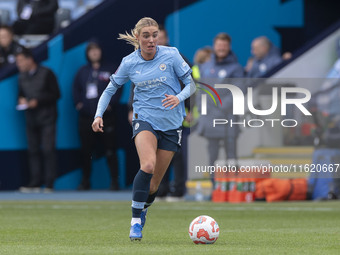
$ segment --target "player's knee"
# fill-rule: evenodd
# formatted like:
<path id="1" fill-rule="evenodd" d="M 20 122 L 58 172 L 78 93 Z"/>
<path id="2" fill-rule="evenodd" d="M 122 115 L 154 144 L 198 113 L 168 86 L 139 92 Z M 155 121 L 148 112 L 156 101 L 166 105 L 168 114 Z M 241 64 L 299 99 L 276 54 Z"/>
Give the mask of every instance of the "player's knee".
<path id="1" fill-rule="evenodd" d="M 152 174 L 154 173 L 155 163 L 154 161 L 150 160 L 146 162 L 141 164 L 141 169 L 146 172 Z"/>

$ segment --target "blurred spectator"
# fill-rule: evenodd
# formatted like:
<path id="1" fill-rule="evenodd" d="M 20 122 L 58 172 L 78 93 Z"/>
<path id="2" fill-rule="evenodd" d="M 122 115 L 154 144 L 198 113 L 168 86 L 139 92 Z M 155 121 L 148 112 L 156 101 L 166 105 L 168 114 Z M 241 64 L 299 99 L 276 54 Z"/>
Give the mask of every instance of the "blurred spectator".
<path id="1" fill-rule="evenodd" d="M 282 60 L 286 60 L 284 61 L 291 59 L 292 57 L 292 53 L 290 52 L 286 52 L 282 54 Z"/>
<path id="2" fill-rule="evenodd" d="M 58 9 L 58 0 L 18 0 L 17 5 L 17 10 L 18 18 L 13 25 L 14 33 L 19 35 L 26 34 L 51 34 L 54 29 L 55 19 L 55 15 Z"/>
<path id="3" fill-rule="evenodd" d="M 338 164 L 340 160 L 340 155 L 339 151 L 340 147 L 340 68 L 340 37 L 336 41 L 337 59 L 327 74 L 325 79 L 320 86 L 317 92 L 313 94 L 309 104 L 310 109 L 314 120 L 315 128 L 312 132 L 314 136 L 315 151 L 313 155 L 313 164 L 319 164 L 325 167 L 326 171 L 318 171 L 309 175 L 308 187 L 311 198 L 316 199 L 340 199 L 340 175 L 339 171 L 334 171 L 330 168 L 335 164 Z"/>
<path id="4" fill-rule="evenodd" d="M 190 132 L 195 126 L 197 124 L 197 120 L 199 116 L 196 105 L 192 109 L 191 106 L 195 104 L 189 102 L 195 98 L 189 98 L 185 103 L 187 116 L 185 118 L 182 124 L 182 144 L 181 151 L 176 153 L 172 161 L 172 165 L 174 169 L 174 177 L 173 184 L 169 186 L 169 172 L 165 175 L 160 186 L 160 197 L 162 198 L 169 194 L 167 198 L 166 196 L 166 201 L 174 202 L 183 200 L 186 193 L 186 185 L 188 169 L 188 139 Z M 194 60 L 195 64 L 192 68 L 192 75 L 194 79 L 199 80 L 200 78 L 199 66 L 209 60 L 212 50 L 210 47 L 205 47 L 198 50 L 195 54 Z"/>
<path id="5" fill-rule="evenodd" d="M 247 73 L 247 77 L 253 78 L 257 78 L 262 76 L 282 61 L 278 48 L 273 45 L 267 37 L 261 36 L 262 37 L 255 38 L 252 42 L 251 47 L 251 51 L 253 58 L 250 69 Z"/>
<path id="6" fill-rule="evenodd" d="M 194 79 L 199 80 L 200 78 L 200 70 L 199 70 L 201 65 L 211 59 L 211 55 L 213 52 L 213 50 L 209 46 L 198 49 L 195 53 L 194 58 L 194 65 L 192 68 L 192 74 Z"/>
<path id="7" fill-rule="evenodd" d="M 0 7 L 0 24 L 1 26 L 6 25 L 10 25 L 11 21 L 11 17 L 10 17 L 11 15 L 10 10 L 6 9 L 3 9 L 1 5 Z M 0 3 L 1 4 L 1 0 Z"/>
<path id="8" fill-rule="evenodd" d="M 6 25 L 4 25 L 0 27 L 0 68 L 8 64 L 14 64 L 15 62 L 15 54 L 19 52 L 23 47 L 19 44 L 13 40 L 13 31 L 11 27 Z"/>
<path id="9" fill-rule="evenodd" d="M 113 96 L 104 116 L 104 133 L 97 133 L 93 132 L 91 127 L 96 110 L 99 98 L 109 82 L 109 76 L 114 72 L 112 65 L 105 65 L 102 61 L 102 50 L 98 42 L 91 41 L 86 48 L 86 56 L 89 63 L 81 68 L 76 75 L 73 86 L 73 98 L 75 106 L 79 113 L 78 123 L 79 125 L 79 133 L 81 142 L 82 162 L 82 168 L 83 174 L 81 183 L 77 190 L 90 190 L 91 160 L 92 154 L 99 145 L 104 149 L 111 176 L 111 190 L 119 190 L 118 177 L 118 164 L 116 152 L 116 139 L 115 135 L 117 120 L 117 105 L 119 101 L 121 93 L 118 92 Z"/>
<path id="10" fill-rule="evenodd" d="M 206 62 L 211 59 L 211 54 L 213 53 L 213 49 L 211 47 L 207 46 L 202 48 L 201 48 L 197 50 L 194 56 L 194 62 L 195 64 L 200 65 Z"/>
<path id="11" fill-rule="evenodd" d="M 79 18 L 85 14 L 88 10 L 87 6 L 85 5 L 84 0 L 76 0 L 72 2 L 74 3 L 72 4 L 75 4 L 75 6 L 72 11 L 72 19 L 75 20 Z"/>
<path id="12" fill-rule="evenodd" d="M 45 192 L 51 192 L 53 189 L 57 166 L 55 149 L 56 139 L 57 101 L 60 97 L 60 93 L 56 77 L 51 70 L 36 63 L 30 50 L 24 48 L 21 52 L 16 54 L 16 63 L 19 70 L 19 87 L 18 110 L 25 110 L 26 122 L 26 127 L 28 143 L 28 149 L 30 177 L 28 186 L 21 187 L 19 191 L 26 192 L 38 192 L 41 185 L 45 185 Z M 43 162 L 43 169 L 40 163 Z"/>
<path id="13" fill-rule="evenodd" d="M 169 43 L 169 39 L 167 31 L 163 25 L 161 25 L 159 26 L 158 41 L 158 45 L 166 46 L 170 46 Z"/>
<path id="14" fill-rule="evenodd" d="M 254 59 L 253 57 L 249 57 L 246 64 L 245 68 L 245 72 L 247 73 L 251 70 L 253 65 Z"/>
<path id="15" fill-rule="evenodd" d="M 208 142 L 209 164 L 213 166 L 218 157 L 220 144 L 223 143 L 227 159 L 237 159 L 236 144 L 239 131 L 238 126 L 220 125 L 213 127 L 213 119 L 226 119 L 236 122 L 237 118 L 232 113 L 232 99 L 230 93 L 227 93 L 227 90 L 220 90 L 218 91 L 224 106 L 219 105 L 215 106 L 212 100 L 207 100 L 207 115 L 201 115 L 198 121 L 196 130 L 198 134 L 206 138 Z M 231 37 L 225 33 L 220 33 L 214 38 L 213 53 L 210 59 L 200 66 L 200 71 L 201 81 L 202 81 L 208 84 L 220 84 L 228 81 L 225 79 L 236 78 L 240 78 L 244 76 L 243 67 L 239 64 L 237 59 L 231 48 Z M 197 92 L 197 102 L 200 102 L 200 96 Z"/>
<path id="16" fill-rule="evenodd" d="M 321 84 L 319 89 L 313 96 L 309 106 L 311 109 L 315 123 L 317 128 L 314 132 L 316 138 L 314 142 L 317 147 L 340 148 L 340 79 L 340 38 L 338 38 L 336 47 L 338 58 L 334 63 L 332 67 L 328 72 L 325 81 Z"/>

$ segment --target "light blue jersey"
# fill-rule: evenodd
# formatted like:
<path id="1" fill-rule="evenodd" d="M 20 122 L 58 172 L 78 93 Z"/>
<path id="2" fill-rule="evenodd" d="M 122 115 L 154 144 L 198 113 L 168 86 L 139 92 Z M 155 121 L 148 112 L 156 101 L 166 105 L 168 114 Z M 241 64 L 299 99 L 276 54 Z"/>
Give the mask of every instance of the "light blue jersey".
<path id="1" fill-rule="evenodd" d="M 130 80 L 135 84 L 133 106 L 133 119 L 146 121 L 152 126 L 154 130 L 159 130 L 164 131 L 178 128 L 182 125 L 183 117 L 185 116 L 184 101 L 187 98 L 195 91 L 195 87 L 191 77 L 191 69 L 181 56 L 175 47 L 157 46 L 157 50 L 154 59 L 146 61 L 142 58 L 140 50 L 137 50 L 125 57 L 122 61 L 116 73 L 110 77 L 111 82 L 107 87 L 100 99 L 98 105 L 97 112 L 95 117 L 102 116 L 112 95 L 116 92 L 117 89 Z M 180 104 L 170 111 L 170 107 L 165 108 L 161 100 L 165 99 L 165 94 L 178 96 Z M 181 93 L 181 86 L 178 79 L 180 79 L 185 83 L 185 88 Z"/>

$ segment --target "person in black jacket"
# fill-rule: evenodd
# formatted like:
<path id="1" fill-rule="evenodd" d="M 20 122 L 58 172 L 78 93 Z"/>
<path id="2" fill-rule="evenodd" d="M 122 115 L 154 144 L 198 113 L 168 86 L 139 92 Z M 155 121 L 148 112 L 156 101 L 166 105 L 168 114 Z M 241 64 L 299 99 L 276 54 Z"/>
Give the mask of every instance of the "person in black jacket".
<path id="1" fill-rule="evenodd" d="M 53 186 L 56 175 L 57 164 L 55 147 L 57 111 L 57 101 L 60 97 L 60 93 L 57 78 L 51 70 L 36 63 L 30 50 L 24 49 L 16 55 L 16 63 L 20 72 L 19 77 L 19 87 L 18 110 L 26 110 L 26 127 L 28 143 L 28 149 L 30 173 L 30 180 L 28 186 L 19 188 L 23 192 L 34 192 L 39 191 L 41 185 L 45 185 L 45 191 L 49 192 L 53 190 Z M 42 170 L 41 161 L 43 162 L 43 167 L 44 171 Z"/>
<path id="2" fill-rule="evenodd" d="M 14 42 L 13 35 L 13 31 L 11 27 L 6 25 L 2 25 L 4 26 L 0 26 L 0 67 L 3 67 L 10 64 L 15 64 L 15 57 L 16 53 L 22 50 L 23 46 L 22 46 L 15 41 Z"/>
<path id="3" fill-rule="evenodd" d="M 58 0 L 18 0 L 17 5 L 17 12 L 18 18 L 13 26 L 14 33 L 19 35 L 26 34 L 50 34 L 53 32 L 55 23 L 55 15 L 58 9 Z"/>
<path id="4" fill-rule="evenodd" d="M 91 126 L 96 110 L 99 98 L 109 82 L 109 77 L 114 70 L 112 65 L 104 65 L 102 62 L 102 50 L 98 42 L 93 41 L 88 44 L 86 51 L 86 56 L 89 63 L 81 68 L 76 75 L 73 86 L 73 98 L 75 106 L 79 113 L 79 133 L 81 142 L 82 164 L 82 168 L 83 174 L 81 183 L 77 190 L 86 190 L 90 189 L 91 161 L 91 156 L 95 149 L 98 143 L 104 146 L 106 156 L 112 179 L 110 190 L 119 190 L 118 177 L 118 164 L 116 152 L 115 132 L 116 120 L 116 109 L 120 99 L 121 91 L 113 96 L 104 117 L 105 122 L 104 133 L 93 133 Z"/>

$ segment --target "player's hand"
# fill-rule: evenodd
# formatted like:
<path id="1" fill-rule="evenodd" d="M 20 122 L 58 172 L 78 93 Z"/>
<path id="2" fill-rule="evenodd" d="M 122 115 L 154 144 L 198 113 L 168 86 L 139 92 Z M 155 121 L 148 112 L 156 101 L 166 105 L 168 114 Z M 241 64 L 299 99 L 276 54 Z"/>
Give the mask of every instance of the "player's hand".
<path id="1" fill-rule="evenodd" d="M 165 96 L 166 98 L 162 100 L 163 106 L 166 108 L 170 106 L 172 107 L 169 109 L 173 109 L 174 108 L 180 103 L 178 98 L 174 95 L 169 95 L 165 94 Z"/>
<path id="2" fill-rule="evenodd" d="M 104 132 L 103 129 L 104 125 L 103 124 L 103 119 L 101 117 L 97 117 L 97 119 L 96 117 L 92 124 L 92 128 L 94 132 Z"/>

